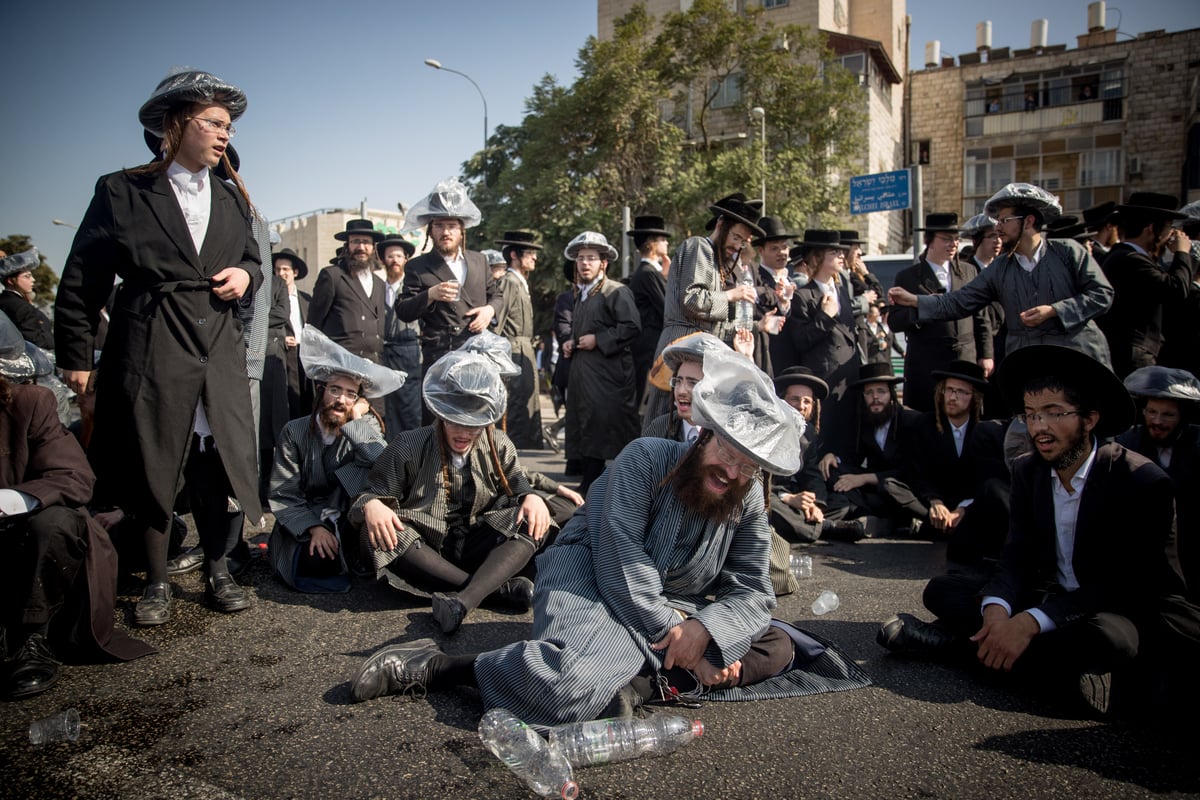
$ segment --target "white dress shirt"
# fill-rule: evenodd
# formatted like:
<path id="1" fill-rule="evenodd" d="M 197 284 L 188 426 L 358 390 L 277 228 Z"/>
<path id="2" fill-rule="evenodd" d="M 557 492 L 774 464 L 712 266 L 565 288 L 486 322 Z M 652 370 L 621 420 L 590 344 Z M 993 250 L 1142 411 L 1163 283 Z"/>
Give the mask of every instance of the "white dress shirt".
<path id="1" fill-rule="evenodd" d="M 1026 272 L 1032 272 L 1045 254 L 1046 250 L 1046 241 L 1044 237 L 1031 257 L 1027 258 L 1018 252 L 1014 252 L 1014 257 L 1019 266 Z"/>
<path id="2" fill-rule="evenodd" d="M 445 263 L 452 273 L 456 281 L 461 285 L 465 285 L 466 269 L 466 261 L 461 248 L 453 259 L 445 259 Z"/>
<path id="3" fill-rule="evenodd" d="M 195 174 L 173 161 L 167 168 L 167 176 L 184 217 L 197 253 L 201 250 L 206 234 L 211 213 L 211 187 L 208 168 L 204 168 Z"/>
<path id="4" fill-rule="evenodd" d="M 944 291 L 950 291 L 950 272 L 948 264 L 939 264 L 926 258 L 927 262 L 931 268 Z"/>

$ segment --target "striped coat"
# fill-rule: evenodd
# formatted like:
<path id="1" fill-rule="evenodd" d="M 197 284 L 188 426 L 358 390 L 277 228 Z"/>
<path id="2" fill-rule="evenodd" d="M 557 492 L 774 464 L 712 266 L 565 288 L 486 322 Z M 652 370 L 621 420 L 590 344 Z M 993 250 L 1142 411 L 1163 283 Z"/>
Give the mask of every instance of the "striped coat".
<path id="1" fill-rule="evenodd" d="M 403 582 L 385 567 L 419 541 L 439 552 L 447 533 L 448 496 L 443 479 L 443 463 L 434 425 L 400 434 L 388 445 L 371 470 L 366 488 L 353 504 L 350 514 L 351 523 L 361 528 L 364 521 L 362 507 L 372 499 L 378 499 L 397 512 L 406 527 L 397 533 L 398 543 L 394 552 L 373 551 L 377 577 L 385 577 L 397 587 L 419 596 L 428 596 L 427 592 Z M 532 491 L 525 469 L 519 462 L 515 446 L 502 431 L 493 430 L 500 463 L 513 494 L 507 496 L 492 463 L 491 454 L 484 437 L 480 437 L 468 456 L 474 488 L 474 501 L 466 522 L 470 529 L 481 523 L 508 537 L 517 537 L 516 520 L 522 499 Z M 452 490 L 461 487 L 461 476 L 451 466 Z M 363 534 L 363 549 L 371 548 Z"/>
<path id="2" fill-rule="evenodd" d="M 680 612 L 697 617 L 713 637 L 705 656 L 721 668 L 745 656 L 753 640 L 766 632 L 775 601 L 768 575 L 770 537 L 761 489 L 756 482 L 746 495 L 740 516 L 719 525 L 684 507 L 669 488 L 656 488 L 687 450 L 687 444 L 642 437 L 625 448 L 605 474 L 594 483 L 587 503 L 570 521 L 556 540 L 537 560 L 538 580 L 535 592 L 533 638 L 479 655 L 474 668 L 486 708 L 503 707 L 529 723 L 548 725 L 594 718 L 618 691 L 646 666 L 661 667 L 661 655 L 649 648 L 683 620 Z"/>
<path id="3" fill-rule="evenodd" d="M 309 541 L 308 529 L 321 524 L 326 509 L 332 509 L 345 516 L 351 501 L 363 490 L 372 465 L 384 450 L 383 433 L 375 416 L 367 415 L 342 425 L 340 436 L 330 445 L 325 444 L 319 432 L 313 430 L 312 416 L 291 420 L 283 429 L 276 450 L 269 491 L 269 506 L 277 521 L 269 540 L 269 551 L 276 574 L 295 589 L 295 568 L 297 552 Z"/>

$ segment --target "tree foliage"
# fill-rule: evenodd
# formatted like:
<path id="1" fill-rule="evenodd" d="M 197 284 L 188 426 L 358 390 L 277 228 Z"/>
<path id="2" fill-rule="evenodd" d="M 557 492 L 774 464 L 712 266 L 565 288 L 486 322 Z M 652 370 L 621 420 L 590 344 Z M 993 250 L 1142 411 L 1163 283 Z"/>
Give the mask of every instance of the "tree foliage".
<path id="1" fill-rule="evenodd" d="M 765 108 L 767 125 L 767 210 L 797 229 L 834 220 L 848 204 L 848 186 L 835 176 L 846 174 L 862 147 L 867 95 L 841 66 L 832 66 L 817 34 L 799 26 L 777 26 L 763 20 L 761 7 L 733 13 L 725 0 L 695 0 L 688 10 L 653 19 L 640 4 L 615 23 L 613 38 L 604 42 L 590 36 L 577 57 L 579 76 L 568 88 L 547 75 L 533 88 L 520 126 L 498 126 L 486 148 L 464 165 L 464 175 L 482 212 L 485 227 L 471 231 L 473 246 L 487 246 L 507 229 L 530 228 L 540 233 L 548 247 L 531 281 L 540 330 L 548 329 L 551 298 L 565 287 L 560 268 L 562 247 L 581 230 L 600 230 L 617 248 L 622 208 L 661 215 L 683 236 L 702 229 L 710 202 L 737 190 L 756 197 L 764 172 L 758 121 L 750 118 L 751 107 Z M 736 80 L 741 94 L 729 107 L 717 108 L 720 85 Z M 722 125 L 746 136 L 713 135 Z"/>
<path id="2" fill-rule="evenodd" d="M 34 292 L 34 304 L 44 307 L 52 305 L 54 300 L 59 279 L 47 262 L 44 255 L 39 251 L 39 265 L 32 270 L 35 283 Z M 0 249 L 10 255 L 29 250 L 33 245 L 31 236 L 22 234 L 16 234 L 0 239 Z"/>

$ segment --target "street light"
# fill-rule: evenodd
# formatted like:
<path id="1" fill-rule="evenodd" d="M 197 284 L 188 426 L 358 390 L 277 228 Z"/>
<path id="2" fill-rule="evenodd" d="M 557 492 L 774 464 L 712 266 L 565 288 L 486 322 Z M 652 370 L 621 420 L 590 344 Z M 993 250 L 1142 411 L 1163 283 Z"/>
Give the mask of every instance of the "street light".
<path id="1" fill-rule="evenodd" d="M 66 227 L 77 230 L 78 226 L 60 219 L 52 219 L 52 223 L 53 225 Z"/>
<path id="2" fill-rule="evenodd" d="M 487 104 L 486 99 L 479 85 L 468 75 L 460 71 L 445 67 L 436 59 L 428 58 L 423 62 L 428 66 L 435 69 L 445 71 L 459 75 L 467 79 L 476 89 L 483 103 L 483 109 L 484 113 L 483 122 L 483 147 L 486 152 L 488 133 Z"/>
<path id="3" fill-rule="evenodd" d="M 758 106 L 751 108 L 751 113 L 752 117 L 760 121 L 761 126 L 760 133 L 760 155 L 761 177 L 761 190 L 762 214 L 766 215 L 766 183 L 767 179 L 766 158 L 766 124 L 765 119 L 766 113 L 764 108 Z"/>

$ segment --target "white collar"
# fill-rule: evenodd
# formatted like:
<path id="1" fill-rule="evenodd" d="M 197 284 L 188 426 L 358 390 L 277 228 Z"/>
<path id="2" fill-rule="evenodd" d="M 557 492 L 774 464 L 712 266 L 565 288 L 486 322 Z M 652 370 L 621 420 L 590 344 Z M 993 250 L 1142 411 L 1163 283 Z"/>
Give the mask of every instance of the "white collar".
<path id="1" fill-rule="evenodd" d="M 207 167 L 203 167 L 199 172 L 193 172 L 180 165 L 177 161 L 173 161 L 167 168 L 167 177 L 180 191 L 198 191 L 202 190 L 209 171 Z"/>

